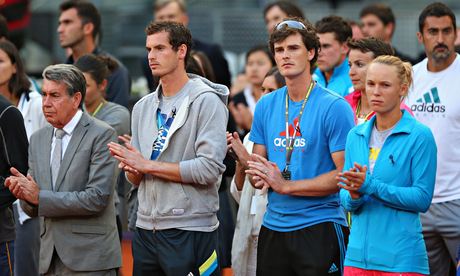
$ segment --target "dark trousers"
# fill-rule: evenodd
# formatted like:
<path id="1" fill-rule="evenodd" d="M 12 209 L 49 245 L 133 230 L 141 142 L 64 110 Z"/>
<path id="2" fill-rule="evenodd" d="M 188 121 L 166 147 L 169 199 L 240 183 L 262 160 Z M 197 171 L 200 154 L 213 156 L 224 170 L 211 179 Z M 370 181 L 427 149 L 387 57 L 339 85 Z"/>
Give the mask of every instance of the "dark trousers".
<path id="1" fill-rule="evenodd" d="M 133 276 L 168 275 L 174 276 L 177 275 L 204 275 L 220 275 L 219 266 L 217 256 L 218 243 L 217 230 L 212 232 L 204 232 L 186 231 L 177 229 L 173 229 L 154 231 L 137 228 L 135 234 L 132 244 L 133 256 L 134 260 L 133 271 Z"/>
<path id="2" fill-rule="evenodd" d="M 14 253 L 14 241 L 12 240 L 13 241 L 1 242 L 0 243 L 0 276 L 11 276 L 13 275 Z"/>
<path id="3" fill-rule="evenodd" d="M 263 276 L 270 275 L 300 275 L 304 276 L 309 275 L 313 276 L 330 275 L 342 275 L 346 248 L 349 233 L 348 228 L 331 222 L 325 222 L 298 230 L 289 232 L 280 232 L 274 231 L 262 226 L 259 236 L 259 240 L 257 252 L 257 275 Z"/>
<path id="4" fill-rule="evenodd" d="M 39 276 L 39 264 L 40 242 L 40 224 L 39 217 L 35 217 L 25 221 L 23 224 L 20 224 L 18 215 L 17 206 L 13 206 L 15 219 L 16 237 L 15 242 L 14 259 L 15 275 L 20 276 L 26 275 L 27 276 Z"/>

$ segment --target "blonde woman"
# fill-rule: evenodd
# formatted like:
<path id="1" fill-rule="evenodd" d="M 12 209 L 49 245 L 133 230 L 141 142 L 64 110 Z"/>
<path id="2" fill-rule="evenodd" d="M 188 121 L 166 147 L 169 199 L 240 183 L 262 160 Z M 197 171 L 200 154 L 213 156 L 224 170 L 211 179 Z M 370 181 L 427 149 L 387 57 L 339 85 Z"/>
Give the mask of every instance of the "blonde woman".
<path id="1" fill-rule="evenodd" d="M 338 175 L 341 201 L 345 209 L 352 212 L 353 226 L 351 230 L 345 261 L 344 275 L 429 275 L 428 258 L 423 238 L 419 213 L 424 212 L 429 208 L 433 194 L 436 170 L 436 145 L 431 131 L 425 126 L 415 120 L 407 111 L 400 108 L 400 98 L 406 96 L 412 81 L 412 67 L 395 56 L 378 56 L 369 66 L 366 77 L 366 94 L 371 108 L 376 114 L 368 121 L 352 129 L 348 135 L 345 153 L 345 162 L 344 171 Z"/>

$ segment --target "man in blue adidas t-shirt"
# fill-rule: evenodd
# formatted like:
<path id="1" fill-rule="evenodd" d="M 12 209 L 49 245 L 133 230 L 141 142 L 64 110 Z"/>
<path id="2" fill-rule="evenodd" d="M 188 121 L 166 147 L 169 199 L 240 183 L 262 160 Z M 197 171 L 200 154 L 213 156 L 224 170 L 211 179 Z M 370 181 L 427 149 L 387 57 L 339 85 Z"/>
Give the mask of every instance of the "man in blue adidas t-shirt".
<path id="1" fill-rule="evenodd" d="M 348 235 L 345 218 L 339 202 L 338 189 L 334 176 L 343 168 L 346 136 L 354 124 L 351 108 L 343 98 L 315 83 L 312 79 L 313 67 L 318 56 L 319 42 L 313 27 L 298 19 L 288 19 L 278 24 L 270 39 L 270 46 L 281 74 L 285 77 L 287 86 L 263 97 L 256 106 L 250 140 L 254 142 L 253 157 L 254 162 L 250 162 L 247 172 L 251 177 L 252 184 L 257 188 L 269 187 L 267 210 L 259 237 L 257 263 L 257 275 L 341 275 L 346 240 Z"/>

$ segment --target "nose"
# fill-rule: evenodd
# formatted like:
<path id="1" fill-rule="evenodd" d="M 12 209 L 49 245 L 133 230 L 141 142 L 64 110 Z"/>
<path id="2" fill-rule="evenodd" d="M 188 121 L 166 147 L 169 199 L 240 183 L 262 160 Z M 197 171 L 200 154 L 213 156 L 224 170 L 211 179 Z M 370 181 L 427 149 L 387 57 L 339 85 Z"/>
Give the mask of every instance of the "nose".
<path id="1" fill-rule="evenodd" d="M 50 106 L 50 101 L 49 96 L 43 95 L 42 98 L 42 106 Z"/>
<path id="2" fill-rule="evenodd" d="M 437 36 L 437 42 L 439 43 L 443 43 L 444 41 L 444 35 L 442 31 L 440 31 Z"/>
<path id="3" fill-rule="evenodd" d="M 153 50 L 149 50 L 151 51 L 148 51 L 148 59 L 151 60 L 155 60 L 155 56 L 153 52 Z"/>
<path id="4" fill-rule="evenodd" d="M 349 72 L 349 76 L 354 76 L 356 74 L 355 67 L 356 66 L 352 65 L 351 64 Z"/>

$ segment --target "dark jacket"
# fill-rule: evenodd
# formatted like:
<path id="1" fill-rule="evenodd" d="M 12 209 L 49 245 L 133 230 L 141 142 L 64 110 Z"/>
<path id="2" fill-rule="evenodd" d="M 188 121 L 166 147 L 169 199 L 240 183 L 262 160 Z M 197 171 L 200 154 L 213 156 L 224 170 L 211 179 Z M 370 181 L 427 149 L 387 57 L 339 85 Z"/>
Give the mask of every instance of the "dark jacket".
<path id="1" fill-rule="evenodd" d="M 4 97 L 0 96 L 0 242 L 13 240 L 15 235 L 14 228 L 14 219 L 11 205 L 16 199 L 4 185 L 5 179 L 10 175 L 10 167 L 14 167 L 24 174 L 26 174 L 28 169 L 28 142 L 26 132 L 22 115 L 19 110 L 10 104 Z"/>

